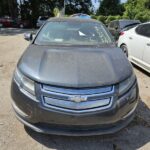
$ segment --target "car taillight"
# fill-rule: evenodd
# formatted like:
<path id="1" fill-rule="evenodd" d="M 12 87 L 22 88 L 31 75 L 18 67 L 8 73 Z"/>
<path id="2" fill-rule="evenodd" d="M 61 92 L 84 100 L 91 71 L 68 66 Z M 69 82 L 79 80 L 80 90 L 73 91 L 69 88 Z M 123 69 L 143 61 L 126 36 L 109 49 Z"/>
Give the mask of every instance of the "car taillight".
<path id="1" fill-rule="evenodd" d="M 120 36 L 121 36 L 125 34 L 124 32 L 120 32 Z"/>

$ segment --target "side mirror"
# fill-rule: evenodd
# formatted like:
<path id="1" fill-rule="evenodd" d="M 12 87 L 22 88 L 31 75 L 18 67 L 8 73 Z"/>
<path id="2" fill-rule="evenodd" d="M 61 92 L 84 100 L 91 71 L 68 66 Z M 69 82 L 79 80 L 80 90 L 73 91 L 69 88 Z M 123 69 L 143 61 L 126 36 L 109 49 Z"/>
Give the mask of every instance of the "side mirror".
<path id="1" fill-rule="evenodd" d="M 28 41 L 30 41 L 34 38 L 33 37 L 32 33 L 25 33 L 24 35 L 24 39 Z"/>

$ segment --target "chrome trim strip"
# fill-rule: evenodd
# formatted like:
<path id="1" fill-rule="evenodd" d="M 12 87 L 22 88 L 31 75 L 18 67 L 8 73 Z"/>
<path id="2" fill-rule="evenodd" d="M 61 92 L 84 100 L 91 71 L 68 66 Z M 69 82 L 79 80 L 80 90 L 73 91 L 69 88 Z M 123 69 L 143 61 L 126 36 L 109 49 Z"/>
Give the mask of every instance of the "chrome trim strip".
<path id="1" fill-rule="evenodd" d="M 111 99 L 109 98 L 96 101 L 87 101 L 76 103 L 78 102 L 68 101 L 58 100 L 50 98 L 44 97 L 44 104 L 49 105 L 50 105 L 66 109 L 77 110 L 93 109 L 99 107 L 103 107 L 109 105 Z"/>
<path id="2" fill-rule="evenodd" d="M 46 85 L 42 85 L 42 91 L 47 92 L 58 93 L 72 95 L 92 95 L 100 93 L 107 93 L 112 91 L 113 90 L 113 86 L 102 87 L 96 88 L 89 88 L 77 89 L 69 88 L 55 87 Z"/>
<path id="3" fill-rule="evenodd" d="M 50 108 L 55 110 L 64 111 L 62 112 L 76 113 L 86 113 L 98 111 L 102 110 L 106 110 L 112 106 L 113 102 L 113 97 L 111 97 L 110 102 L 108 105 L 100 107 L 94 108 L 83 110 L 74 110 L 63 108 L 62 108 L 55 106 L 49 105 L 43 102 L 43 105 L 48 108 Z"/>
<path id="4" fill-rule="evenodd" d="M 52 87 L 47 85 L 47 86 L 49 89 L 49 90 L 45 90 L 42 85 L 39 85 L 39 87 L 41 91 L 39 99 L 40 98 L 42 102 L 42 104 L 43 106 L 48 108 L 65 112 L 78 113 L 84 113 L 93 112 L 101 110 L 105 110 L 111 107 L 112 106 L 115 93 L 115 86 L 102 87 L 93 89 L 92 88 L 84 89 L 76 89 L 60 88 L 60 92 L 59 90 L 59 86 L 57 89 L 55 88 L 50 89 Z M 83 102 L 78 102 L 78 103 L 71 101 L 70 97 L 73 96 L 83 96 L 87 97 L 87 100 Z M 56 93 L 54 90 L 54 89 L 56 89 Z M 69 93 L 68 91 L 69 89 Z M 98 92 L 99 90 L 99 94 Z"/>
<path id="5" fill-rule="evenodd" d="M 49 91 L 47 91 L 43 89 L 41 89 L 42 95 L 46 97 L 52 97 L 52 99 L 54 95 L 54 98 L 57 98 L 57 96 L 60 97 L 65 100 L 68 100 L 68 97 L 71 95 L 82 95 L 80 93 L 80 89 L 78 94 L 67 94 L 69 93 L 65 94 L 64 93 L 66 92 L 62 93 L 57 93 Z M 88 99 L 92 99 L 90 98 L 97 99 L 94 97 L 100 97 L 104 96 L 111 97 L 112 95 L 113 93 L 114 95 L 115 89 L 114 85 L 113 87 L 112 85 L 112 90 L 108 92 L 105 93 L 95 94 L 90 95 L 92 94 L 85 94 L 83 95 L 87 96 Z M 65 90 L 63 91 L 68 91 L 66 90 Z"/>

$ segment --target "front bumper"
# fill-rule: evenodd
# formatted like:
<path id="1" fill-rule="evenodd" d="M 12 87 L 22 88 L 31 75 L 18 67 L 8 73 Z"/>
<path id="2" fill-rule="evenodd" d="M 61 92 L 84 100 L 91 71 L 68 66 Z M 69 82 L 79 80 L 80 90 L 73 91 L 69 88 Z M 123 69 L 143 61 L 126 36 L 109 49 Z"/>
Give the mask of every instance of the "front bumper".
<path id="1" fill-rule="evenodd" d="M 138 87 L 136 82 L 133 87 L 124 95 L 115 101 L 111 107 L 109 109 L 96 111 L 95 112 L 87 113 L 79 114 L 81 113 L 70 113 L 56 110 L 44 107 L 41 102 L 33 98 L 28 95 L 28 97 L 22 90 L 21 92 L 17 84 L 13 80 L 12 85 L 11 92 L 13 100 L 12 104 L 14 109 L 16 113 L 17 118 L 24 124 L 29 127 L 38 132 L 51 134 L 62 135 L 82 136 L 93 135 L 109 134 L 114 133 L 120 130 L 126 126 L 130 123 L 134 116 L 134 113 L 138 103 Z M 133 89 L 136 88 L 137 92 L 136 98 L 131 100 L 127 98 L 131 95 Z"/>

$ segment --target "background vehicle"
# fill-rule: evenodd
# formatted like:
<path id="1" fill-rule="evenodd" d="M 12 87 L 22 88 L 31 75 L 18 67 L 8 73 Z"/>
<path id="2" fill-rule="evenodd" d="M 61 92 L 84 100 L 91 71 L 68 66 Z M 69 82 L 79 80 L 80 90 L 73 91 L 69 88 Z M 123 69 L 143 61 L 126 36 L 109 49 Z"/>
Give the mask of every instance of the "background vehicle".
<path id="1" fill-rule="evenodd" d="M 109 31 L 110 31 L 115 38 L 117 40 L 118 40 L 120 33 L 124 28 L 129 28 L 130 25 L 130 28 L 133 24 L 133 26 L 141 23 L 140 22 L 139 20 L 116 20 L 111 22 L 110 22 L 108 26 Z"/>
<path id="2" fill-rule="evenodd" d="M 21 20 L 20 18 L 16 18 L 12 19 L 11 17 L 7 16 L 0 18 L 0 25 L 1 23 L 3 27 L 7 27 L 22 28 L 26 28 L 31 27 L 31 24 L 29 20 Z"/>
<path id="3" fill-rule="evenodd" d="M 122 49 L 129 58 L 130 61 L 139 66 L 150 73 L 150 23 L 143 23 L 145 24 L 141 24 L 134 28 L 127 31 L 122 32 L 122 34 L 119 38 L 118 42 L 118 46 L 122 48 Z"/>
<path id="4" fill-rule="evenodd" d="M 71 15 L 71 17 L 79 18 L 86 19 L 91 19 L 91 16 L 90 16 L 86 14 L 80 13 L 75 14 Z"/>
<path id="5" fill-rule="evenodd" d="M 37 21 L 37 25 L 36 23 L 37 28 L 41 27 L 46 21 L 49 17 L 47 16 L 39 16 L 38 20 Z"/>
<path id="6" fill-rule="evenodd" d="M 84 136 L 89 135 L 108 134 L 116 132 L 128 125 L 133 118 L 138 102 L 138 96 L 139 96 L 137 80 L 132 67 L 120 48 L 117 48 L 115 43 L 111 35 L 103 24 L 98 21 L 90 19 L 79 19 L 68 17 L 70 18 L 54 18 L 47 21 L 33 40 L 32 34 L 25 35 L 26 40 L 32 41 L 19 61 L 13 78 L 11 91 L 13 100 L 13 107 L 19 120 L 24 124 L 36 131 L 45 133 L 63 135 L 79 135 Z"/>
<path id="7" fill-rule="evenodd" d="M 0 23 L 1 23 L 3 27 L 13 27 L 13 24 L 14 22 L 12 18 L 8 16 L 4 16 L 6 17 L 1 17 L 0 19 Z"/>

